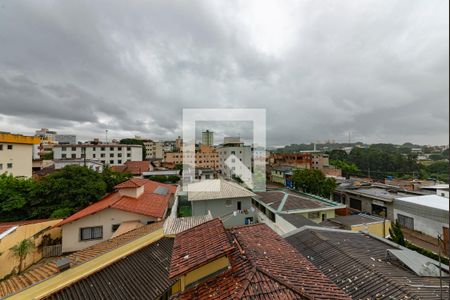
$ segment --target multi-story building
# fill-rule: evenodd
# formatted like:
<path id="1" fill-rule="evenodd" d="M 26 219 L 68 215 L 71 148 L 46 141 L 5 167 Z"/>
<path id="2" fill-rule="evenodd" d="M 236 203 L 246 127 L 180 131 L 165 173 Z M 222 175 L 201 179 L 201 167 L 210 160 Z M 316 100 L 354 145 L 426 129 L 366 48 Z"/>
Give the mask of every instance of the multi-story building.
<path id="1" fill-rule="evenodd" d="M 219 155 L 214 147 L 209 147 L 201 144 L 195 154 L 195 168 L 218 169 L 219 163 Z M 164 163 L 169 167 L 173 167 L 178 164 L 183 164 L 183 152 L 168 152 L 164 153 Z"/>
<path id="2" fill-rule="evenodd" d="M 39 144 L 40 140 L 38 137 L 26 136 L 8 133 L 0 133 L 0 174 L 8 172 L 14 176 L 28 177 L 32 177 L 32 169 L 33 147 L 34 145 Z"/>
<path id="3" fill-rule="evenodd" d="M 142 161 L 142 145 L 110 144 L 101 144 L 97 145 L 89 144 L 73 144 L 71 145 L 55 145 L 53 149 L 54 151 L 54 159 L 58 160 L 65 159 L 87 159 L 100 161 L 102 163 L 108 165 L 120 165 L 127 161 Z"/>
<path id="4" fill-rule="evenodd" d="M 312 157 L 310 153 L 272 153 L 268 163 L 272 166 L 290 166 L 296 168 L 311 169 L 312 161 Z"/>
<path id="5" fill-rule="evenodd" d="M 219 153 L 219 168 L 222 174 L 226 178 L 232 178 L 234 175 L 240 177 L 245 176 L 247 169 L 251 171 L 252 169 L 252 150 L 251 146 L 244 145 L 244 143 L 240 141 L 240 137 L 225 137 L 222 145 L 217 148 L 217 152 Z M 251 178 L 245 178 L 248 180 Z"/>
<path id="6" fill-rule="evenodd" d="M 202 132 L 202 144 L 206 146 L 213 146 L 214 144 L 214 133 L 208 130 Z"/>
<path id="7" fill-rule="evenodd" d="M 54 138 L 55 141 L 59 144 L 76 144 L 76 135 L 58 134 L 56 134 Z"/>
<path id="8" fill-rule="evenodd" d="M 147 160 L 156 159 L 164 159 L 163 142 L 155 141 L 148 139 L 147 140 L 143 140 L 145 149 L 146 149 L 146 158 Z"/>
<path id="9" fill-rule="evenodd" d="M 56 137 L 57 133 L 56 131 L 52 131 L 47 128 L 41 128 L 40 130 L 36 130 L 35 132 L 35 136 L 40 137 L 40 138 L 52 141 L 55 140 L 55 135 Z"/>

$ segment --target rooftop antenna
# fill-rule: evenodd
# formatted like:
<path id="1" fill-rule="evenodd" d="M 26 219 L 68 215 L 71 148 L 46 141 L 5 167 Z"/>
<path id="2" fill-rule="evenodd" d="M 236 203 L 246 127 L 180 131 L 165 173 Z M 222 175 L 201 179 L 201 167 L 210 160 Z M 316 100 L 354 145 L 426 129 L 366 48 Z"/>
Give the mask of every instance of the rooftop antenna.
<path id="1" fill-rule="evenodd" d="M 106 143 L 107 145 L 108 141 L 108 130 L 106 129 L 105 131 Z"/>

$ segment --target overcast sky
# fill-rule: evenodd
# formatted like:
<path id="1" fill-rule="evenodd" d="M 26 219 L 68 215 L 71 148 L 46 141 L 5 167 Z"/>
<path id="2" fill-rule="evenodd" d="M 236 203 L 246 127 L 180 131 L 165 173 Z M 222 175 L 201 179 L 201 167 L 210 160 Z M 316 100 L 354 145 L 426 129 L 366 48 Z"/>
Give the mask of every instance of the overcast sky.
<path id="1" fill-rule="evenodd" d="M 0 0 L 0 130 L 28 134 L 41 127 L 54 129 L 61 133 L 76 133 L 80 138 L 103 137 L 106 128 L 111 138 L 138 135 L 155 139 L 172 139 L 181 134 L 182 108 L 267 108 L 267 131 L 268 145 L 277 145 L 328 140 L 346 141 L 349 131 L 353 141 L 437 144 L 448 144 L 449 112 L 449 0 L 361 1 L 260 1 L 215 1 L 211 0 L 197 1 L 96 1 Z M 231 125 L 229 135 L 247 135 Z"/>

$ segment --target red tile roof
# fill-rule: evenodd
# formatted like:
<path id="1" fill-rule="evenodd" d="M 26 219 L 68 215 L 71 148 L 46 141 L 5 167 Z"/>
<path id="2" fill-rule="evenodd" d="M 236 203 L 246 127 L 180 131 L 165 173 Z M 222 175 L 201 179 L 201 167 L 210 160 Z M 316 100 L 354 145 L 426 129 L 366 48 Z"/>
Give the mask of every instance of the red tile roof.
<path id="1" fill-rule="evenodd" d="M 264 224 L 259 224 L 235 228 L 227 231 L 228 237 L 234 247 L 229 257 L 231 268 L 216 276 L 189 288 L 181 293 L 174 295 L 174 299 L 352 299 L 340 289 L 283 239 Z"/>
<path id="2" fill-rule="evenodd" d="M 177 235 L 175 239 L 172 257 L 169 274 L 169 278 L 173 278 L 179 275 L 187 272 L 194 268 L 197 268 L 221 256 L 223 256 L 232 249 L 222 222 L 220 219 L 217 218 L 199 225 Z"/>
<path id="3" fill-rule="evenodd" d="M 111 168 L 115 171 L 120 172 L 126 172 L 130 173 L 134 175 L 140 175 L 144 172 L 148 172 L 152 169 L 151 165 L 149 161 L 128 161 L 123 164 L 123 165 L 114 166 Z"/>
<path id="4" fill-rule="evenodd" d="M 116 189 L 127 188 L 135 188 L 140 187 L 146 184 L 149 180 L 138 178 L 132 178 L 128 180 L 115 186 Z"/>
<path id="5" fill-rule="evenodd" d="M 111 193 L 100 200 L 70 216 L 59 223 L 55 226 L 60 226 L 77 220 L 100 211 L 107 208 L 113 208 L 121 210 L 158 218 L 163 218 L 167 210 L 171 198 L 176 191 L 176 186 L 174 185 L 164 184 L 150 180 L 134 178 L 116 186 L 116 188 L 134 188 L 144 186 L 144 193 L 136 199 L 122 194 L 118 191 Z M 166 187 L 169 191 L 165 196 L 154 192 L 159 187 Z"/>

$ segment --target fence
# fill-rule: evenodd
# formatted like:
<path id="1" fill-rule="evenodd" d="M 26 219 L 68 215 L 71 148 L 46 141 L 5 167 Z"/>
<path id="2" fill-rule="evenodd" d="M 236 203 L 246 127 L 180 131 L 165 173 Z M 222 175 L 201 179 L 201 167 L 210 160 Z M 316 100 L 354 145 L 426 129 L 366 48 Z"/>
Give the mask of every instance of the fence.
<path id="1" fill-rule="evenodd" d="M 43 247 L 43 251 L 42 253 L 43 257 L 49 257 L 60 256 L 62 253 L 62 244 L 56 244 L 58 245 L 45 246 Z"/>

